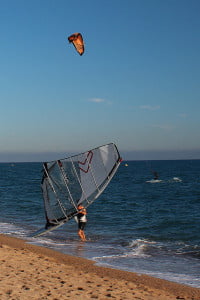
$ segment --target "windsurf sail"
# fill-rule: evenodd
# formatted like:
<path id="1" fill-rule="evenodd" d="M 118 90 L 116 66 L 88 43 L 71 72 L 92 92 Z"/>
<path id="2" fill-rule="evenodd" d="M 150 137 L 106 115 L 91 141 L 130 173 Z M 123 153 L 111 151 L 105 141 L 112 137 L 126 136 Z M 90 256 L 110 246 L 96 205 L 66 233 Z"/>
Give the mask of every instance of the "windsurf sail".
<path id="1" fill-rule="evenodd" d="M 99 197 L 109 183 L 119 167 L 121 160 L 116 144 L 110 143 L 77 155 L 51 162 L 47 162 L 43 164 L 43 175 L 41 184 L 44 202 L 46 221 L 46 230 L 54 227 L 56 228 L 73 218 L 78 214 L 77 205 L 82 204 L 86 208 Z"/>

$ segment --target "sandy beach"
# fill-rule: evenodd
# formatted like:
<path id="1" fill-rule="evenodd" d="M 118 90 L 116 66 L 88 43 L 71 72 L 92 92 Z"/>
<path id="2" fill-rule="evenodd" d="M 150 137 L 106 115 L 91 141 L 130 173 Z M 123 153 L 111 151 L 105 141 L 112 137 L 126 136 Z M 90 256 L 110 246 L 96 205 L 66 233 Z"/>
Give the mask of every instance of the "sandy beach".
<path id="1" fill-rule="evenodd" d="M 101 300 L 112 299 L 126 300 L 131 299 L 151 300 L 156 299 L 162 300 L 166 299 L 183 299 L 200 300 L 200 289 L 195 288 L 155 278 L 145 275 L 140 275 L 130 272 L 122 271 L 103 267 L 95 266 L 93 261 L 63 254 L 50 249 L 28 244 L 23 240 L 4 235 L 0 235 L 0 264 L 1 268 L 0 277 L 0 300 L 13 299 L 13 300 L 42 299 L 77 299 L 81 300 L 92 299 L 97 299 Z"/>

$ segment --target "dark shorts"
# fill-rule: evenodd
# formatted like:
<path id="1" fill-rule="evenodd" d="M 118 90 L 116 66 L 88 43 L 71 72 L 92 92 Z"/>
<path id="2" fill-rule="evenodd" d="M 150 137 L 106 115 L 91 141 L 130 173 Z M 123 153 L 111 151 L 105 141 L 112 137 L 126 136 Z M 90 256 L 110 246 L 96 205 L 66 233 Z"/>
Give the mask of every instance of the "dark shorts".
<path id="1" fill-rule="evenodd" d="M 80 222 L 78 223 L 78 227 L 80 230 L 84 230 L 86 223 L 87 222 Z"/>

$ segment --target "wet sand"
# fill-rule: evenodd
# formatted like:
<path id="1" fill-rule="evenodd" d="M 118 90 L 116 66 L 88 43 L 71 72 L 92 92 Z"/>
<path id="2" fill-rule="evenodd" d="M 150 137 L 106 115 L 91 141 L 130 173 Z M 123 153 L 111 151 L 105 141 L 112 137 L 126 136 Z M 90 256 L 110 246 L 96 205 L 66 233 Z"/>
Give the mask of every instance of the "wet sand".
<path id="1" fill-rule="evenodd" d="M 200 300 L 200 289 L 194 288 L 164 280 L 155 278 L 145 275 L 140 275 L 130 272 L 122 271 L 103 267 L 95 266 L 93 261 L 60 253 L 50 249 L 29 244 L 23 240 L 4 235 L 0 235 L 0 300 L 10 299 L 15 300 L 39 299 L 38 300 L 46 299 L 57 300 L 61 299 L 82 300 L 92 299 L 105 300 L 111 299 L 126 300 L 138 299 L 143 300 L 172 300 L 170 299 Z"/>

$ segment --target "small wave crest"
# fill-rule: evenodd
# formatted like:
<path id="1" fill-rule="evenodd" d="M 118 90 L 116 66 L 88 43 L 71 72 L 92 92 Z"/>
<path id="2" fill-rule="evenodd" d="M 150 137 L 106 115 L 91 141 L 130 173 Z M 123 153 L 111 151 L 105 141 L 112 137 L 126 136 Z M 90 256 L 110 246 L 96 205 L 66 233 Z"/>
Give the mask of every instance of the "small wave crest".
<path id="1" fill-rule="evenodd" d="M 0 223 L 0 232 L 3 234 L 20 234 L 24 235 L 25 233 L 24 229 L 18 226 L 11 223 Z"/>
<path id="2" fill-rule="evenodd" d="M 183 182 L 181 181 L 183 180 L 178 177 L 173 177 L 173 181 L 178 182 Z"/>
<path id="3" fill-rule="evenodd" d="M 103 260 L 127 258 L 143 258 L 151 256 L 150 253 L 150 248 L 152 244 L 154 244 L 155 243 L 144 239 L 137 239 L 132 241 L 122 250 L 121 248 L 121 253 L 118 254 L 104 255 L 93 257 L 94 260 L 102 261 Z"/>
<path id="4" fill-rule="evenodd" d="M 200 259 L 200 246 L 198 245 L 190 245 L 186 244 L 182 243 L 184 244 L 180 244 L 178 249 L 176 253 L 177 255 L 188 256 L 195 258 Z"/>
<path id="5" fill-rule="evenodd" d="M 128 256 L 148 257 L 159 256 L 163 257 L 164 256 L 178 256 L 182 255 L 187 257 L 188 256 L 199 259 L 200 257 L 200 246 L 183 243 L 158 242 L 145 239 L 136 239 L 131 241 L 127 247 L 132 250 L 128 251 Z"/>
<path id="6" fill-rule="evenodd" d="M 161 179 L 163 180 L 157 179 L 152 179 L 145 182 L 147 183 L 167 183 L 178 182 L 182 182 L 182 179 L 178 177 L 174 177 L 171 179 Z"/>
<path id="7" fill-rule="evenodd" d="M 129 244 L 127 248 L 131 250 L 127 253 L 128 256 L 145 257 L 150 257 L 152 253 L 152 248 L 154 248 L 156 243 L 152 241 L 145 239 L 134 239 L 136 240 L 132 240 Z"/>

